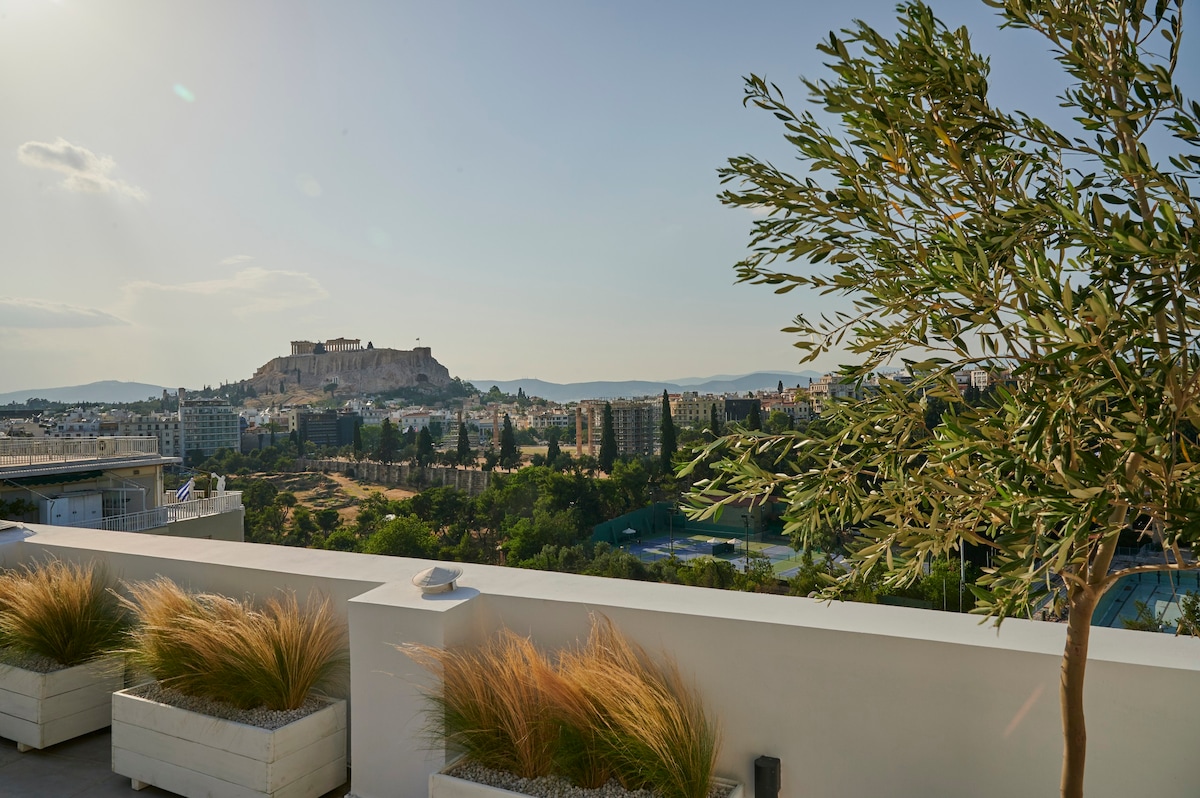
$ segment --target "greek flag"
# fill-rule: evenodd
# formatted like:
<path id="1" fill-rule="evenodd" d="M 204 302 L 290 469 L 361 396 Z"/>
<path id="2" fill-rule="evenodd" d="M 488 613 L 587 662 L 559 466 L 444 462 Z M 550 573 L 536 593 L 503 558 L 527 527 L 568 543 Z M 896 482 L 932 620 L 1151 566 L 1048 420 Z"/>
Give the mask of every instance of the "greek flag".
<path id="1" fill-rule="evenodd" d="M 188 499 L 194 486 L 194 478 L 190 478 L 187 482 L 178 489 L 175 495 L 177 501 L 184 501 Z"/>

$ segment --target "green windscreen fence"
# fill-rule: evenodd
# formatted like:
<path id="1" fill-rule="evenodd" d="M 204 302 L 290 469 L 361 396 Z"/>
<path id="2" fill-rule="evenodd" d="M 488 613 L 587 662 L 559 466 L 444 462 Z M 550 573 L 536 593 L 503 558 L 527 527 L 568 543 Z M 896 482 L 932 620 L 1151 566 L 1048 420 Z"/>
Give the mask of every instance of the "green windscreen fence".
<path id="1" fill-rule="evenodd" d="M 734 523 L 716 523 L 709 521 L 695 521 L 687 519 L 682 513 L 676 512 L 670 502 L 660 502 L 601 523 L 595 526 L 591 538 L 592 543 L 605 542 L 615 545 L 640 541 L 645 538 L 669 535 L 698 534 L 724 538 L 745 536 L 746 530 L 740 516 L 726 513 L 725 517 Z M 750 529 L 752 535 L 759 531 L 756 524 L 752 523 Z"/>

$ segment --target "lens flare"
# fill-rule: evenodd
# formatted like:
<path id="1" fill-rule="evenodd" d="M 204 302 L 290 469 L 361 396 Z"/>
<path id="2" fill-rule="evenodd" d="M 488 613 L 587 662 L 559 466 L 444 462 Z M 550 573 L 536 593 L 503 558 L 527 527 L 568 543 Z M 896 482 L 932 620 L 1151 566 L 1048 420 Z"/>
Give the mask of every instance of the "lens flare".
<path id="1" fill-rule="evenodd" d="M 183 100 L 190 103 L 194 101 L 195 98 L 192 92 L 187 88 L 181 84 L 178 83 L 173 85 L 173 90 L 176 95 Z"/>

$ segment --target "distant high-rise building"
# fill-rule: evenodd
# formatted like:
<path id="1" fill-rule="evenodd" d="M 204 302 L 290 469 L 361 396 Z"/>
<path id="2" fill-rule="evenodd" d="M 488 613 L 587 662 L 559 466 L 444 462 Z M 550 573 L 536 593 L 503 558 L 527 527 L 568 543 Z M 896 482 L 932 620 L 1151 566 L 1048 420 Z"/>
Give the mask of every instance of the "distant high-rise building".
<path id="1" fill-rule="evenodd" d="M 179 417 L 182 436 L 182 444 L 185 458 L 197 454 L 207 459 L 222 449 L 240 450 L 240 433 L 238 412 L 225 400 L 218 398 L 192 398 L 180 400 Z"/>

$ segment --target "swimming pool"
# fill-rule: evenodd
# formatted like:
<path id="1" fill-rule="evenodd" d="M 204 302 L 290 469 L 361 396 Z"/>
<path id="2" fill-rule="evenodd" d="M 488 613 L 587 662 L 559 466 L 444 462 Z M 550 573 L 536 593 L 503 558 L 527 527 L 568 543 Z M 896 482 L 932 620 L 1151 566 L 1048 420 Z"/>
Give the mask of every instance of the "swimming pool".
<path id="1" fill-rule="evenodd" d="M 1159 572 L 1134 574 L 1124 577 L 1103 596 L 1092 617 L 1092 625 L 1119 628 L 1124 628 L 1123 621 L 1137 617 L 1136 602 L 1141 601 L 1158 616 L 1162 618 L 1167 631 L 1174 633 L 1176 621 L 1180 614 L 1178 602 L 1187 592 L 1200 593 L 1200 573 L 1193 571 L 1179 572 Z"/>

